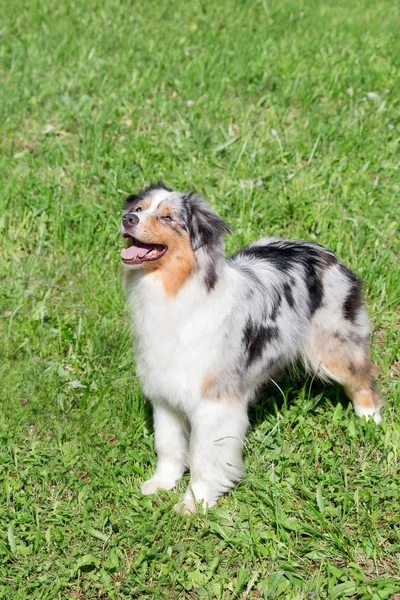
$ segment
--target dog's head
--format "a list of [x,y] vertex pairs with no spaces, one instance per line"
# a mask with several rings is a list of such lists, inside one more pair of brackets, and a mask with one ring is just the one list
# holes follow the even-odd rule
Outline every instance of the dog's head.
[[214,252],[220,246],[222,233],[229,233],[229,228],[223,220],[197,195],[178,192],[168,189],[161,181],[156,184],[150,184],[136,194],[128,197],[124,203],[121,227],[121,234],[126,240],[126,248],[121,252],[122,262],[130,269],[144,268],[152,270],[160,268],[174,259],[181,261],[190,261],[195,264],[195,252],[203,247],[209,252]]

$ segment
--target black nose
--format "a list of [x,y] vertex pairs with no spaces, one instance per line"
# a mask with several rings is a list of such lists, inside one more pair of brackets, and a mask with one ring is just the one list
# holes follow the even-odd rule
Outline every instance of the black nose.
[[138,216],[136,214],[132,213],[128,213],[123,216],[122,223],[124,227],[131,227],[138,224],[139,220]]

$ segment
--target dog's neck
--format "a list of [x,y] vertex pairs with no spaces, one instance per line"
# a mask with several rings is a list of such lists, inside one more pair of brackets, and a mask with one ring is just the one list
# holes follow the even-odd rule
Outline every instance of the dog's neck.
[[208,293],[211,293],[217,284],[219,278],[221,277],[223,269],[226,264],[224,251],[222,245],[217,245],[215,244],[211,246],[207,245],[202,246],[195,252],[196,260],[196,274],[199,278],[201,286],[205,286]]
[[147,283],[160,282],[165,293],[170,298],[174,297],[194,278],[197,282],[199,287],[199,291],[204,290],[209,294],[214,290],[221,276],[226,265],[225,257],[222,245],[203,245],[195,251],[174,254],[167,260],[163,261],[163,265],[159,268],[150,270],[144,269],[132,271],[128,269],[125,274],[126,276],[128,287],[142,287],[142,283],[147,289]]

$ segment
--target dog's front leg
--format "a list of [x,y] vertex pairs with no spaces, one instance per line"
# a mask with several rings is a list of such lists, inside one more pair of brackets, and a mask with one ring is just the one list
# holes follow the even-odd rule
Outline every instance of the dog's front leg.
[[176,506],[176,510],[182,514],[194,513],[196,509],[195,501],[203,503],[204,508],[213,506],[221,495],[235,485],[241,478],[243,474],[243,446],[248,425],[247,407],[245,403],[238,400],[227,401],[202,399],[199,403],[191,418],[190,457],[190,469],[191,477],[189,486],[183,498]]
[[155,403],[153,406],[153,411],[155,438],[155,444],[158,458],[156,471],[152,477],[141,485],[141,489],[142,493],[147,495],[156,493],[158,489],[163,489],[167,490],[172,489],[183,474],[188,463],[188,428],[184,417],[167,405]]

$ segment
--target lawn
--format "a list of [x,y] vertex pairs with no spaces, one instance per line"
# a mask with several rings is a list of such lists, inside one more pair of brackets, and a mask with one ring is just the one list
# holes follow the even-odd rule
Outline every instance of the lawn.
[[[145,599],[350,598],[366,600],[400,598],[400,520],[399,295],[400,99],[399,4],[390,0],[220,0],[155,1],[97,0],[3,1],[0,40],[0,339],[0,599]],[[381,426],[358,419],[340,387],[323,385],[307,377],[285,378],[265,391],[260,403],[251,409],[252,427],[245,450],[247,472],[244,481],[207,513],[184,519],[172,511],[188,481],[186,475],[176,491],[143,498],[139,486],[156,465],[150,412],[136,380],[119,260],[122,241],[117,233],[124,196],[159,176],[175,189],[196,190],[205,196],[234,229],[226,244],[228,253],[265,234],[312,240],[331,248],[361,277],[373,327],[372,353],[386,405]]]

